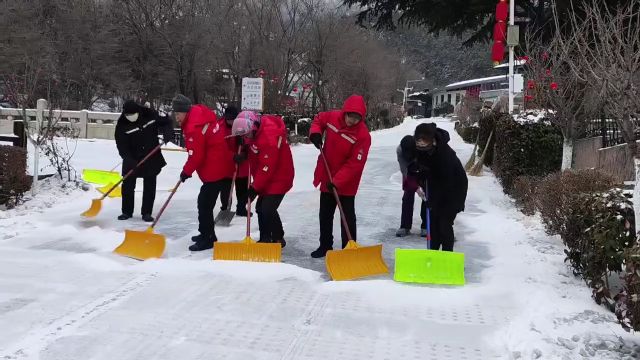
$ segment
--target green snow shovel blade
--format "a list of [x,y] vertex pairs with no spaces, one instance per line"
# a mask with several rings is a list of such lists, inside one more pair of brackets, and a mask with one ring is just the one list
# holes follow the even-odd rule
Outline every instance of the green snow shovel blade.
[[458,285],[465,285],[464,268],[464,253],[433,250],[413,249],[407,249],[395,248],[395,265],[394,280],[400,282],[431,284]]

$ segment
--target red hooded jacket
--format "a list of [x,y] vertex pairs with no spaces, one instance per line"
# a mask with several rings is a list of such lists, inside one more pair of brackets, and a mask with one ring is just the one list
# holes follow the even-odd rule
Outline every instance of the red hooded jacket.
[[188,153],[188,158],[183,168],[184,173],[191,175],[196,171],[202,182],[213,182],[232,177],[235,167],[233,160],[233,151],[226,140],[225,137],[227,133],[223,124],[217,120],[216,116],[210,109],[203,105],[194,105],[187,114],[185,120],[182,124],[182,128],[186,146]]
[[[231,129],[228,125],[224,119],[222,119],[221,122],[222,125],[225,125],[225,130],[227,138],[228,144],[233,150],[233,154],[237,154],[238,148],[241,144],[240,137],[232,136]],[[238,166],[238,173],[236,174],[236,178],[247,178],[249,175],[249,165],[247,161],[243,161]]]
[[248,157],[248,161],[253,179],[253,187],[259,195],[282,195],[288,192],[292,187],[295,172],[291,150],[287,138],[287,130],[281,117],[274,115],[262,115],[260,126],[254,138],[246,142]]
[[[310,134],[317,133],[326,133],[323,149],[330,170],[333,177],[333,181],[339,195],[350,196],[355,196],[358,189],[371,144],[371,136],[365,123],[366,111],[366,106],[362,96],[352,95],[345,102],[342,110],[337,110],[319,113],[313,120],[310,130]],[[321,192],[329,192],[326,185],[329,181],[323,161],[319,155],[314,177],[314,187],[321,185]],[[347,126],[345,122],[345,113],[354,112],[360,114],[363,120],[352,126]]]

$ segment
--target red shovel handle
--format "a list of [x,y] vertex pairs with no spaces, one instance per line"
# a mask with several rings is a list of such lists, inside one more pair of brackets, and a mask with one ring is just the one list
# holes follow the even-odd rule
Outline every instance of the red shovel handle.
[[151,229],[155,227],[172,198],[177,191],[182,182],[182,180],[178,180],[178,181],[165,202],[156,216],[155,220],[154,221],[151,226]]
[[123,178],[114,185],[105,193],[103,195],[100,200],[103,200],[115,189],[126,179],[132,175],[136,169],[137,169],[152,156],[161,149],[161,145],[158,145],[150,152],[139,162],[138,162],[136,166],[125,174]]
[[[338,193],[335,188],[335,187],[331,190],[336,200],[337,204],[340,214],[342,224],[345,230],[349,240],[355,240],[352,236],[342,207]],[[325,166],[326,171],[328,175],[330,182],[333,183],[333,179],[328,164],[326,160],[322,149],[320,149],[321,157]]]

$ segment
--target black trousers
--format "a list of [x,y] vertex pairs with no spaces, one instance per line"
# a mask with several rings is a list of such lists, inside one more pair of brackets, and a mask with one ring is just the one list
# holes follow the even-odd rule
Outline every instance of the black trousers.
[[[405,191],[402,200],[401,219],[401,223],[400,227],[404,229],[411,229],[413,224],[413,216],[415,197],[416,194],[415,191]],[[422,220],[421,228],[426,228],[426,221],[425,223],[426,216],[426,202],[422,201],[421,208],[420,216]]]
[[256,204],[256,211],[258,218],[260,234],[260,242],[278,242],[284,238],[284,230],[278,211],[277,211],[285,195],[262,195],[258,197]]
[[457,214],[448,210],[436,209],[432,209],[430,213],[431,224],[431,244],[430,248],[433,250],[453,251],[454,243],[454,234],[453,225]]
[[209,237],[216,239],[214,217],[213,213],[218,196],[220,194],[226,189],[228,194],[231,181],[229,178],[214,182],[205,182],[201,187],[197,202],[198,208],[198,215],[199,227],[198,229],[201,235],[208,238]]
[[[157,176],[149,176],[143,178],[143,199],[141,213],[143,215],[152,215],[153,207],[155,199],[156,193]],[[137,177],[129,177],[122,182],[122,214],[133,215],[136,183]]]
[[[235,187],[236,203],[236,214],[246,214],[247,197],[248,181],[248,176],[243,178],[236,178],[234,186]],[[230,193],[230,186],[220,193],[221,201],[221,210],[227,210]]]
[[[322,192],[320,198],[320,210],[319,214],[320,226],[320,246],[326,249],[331,249],[333,246],[333,221],[335,212],[337,205],[336,199],[332,193]],[[355,206],[355,196],[339,196],[350,232],[353,237],[351,240],[356,240],[356,218],[354,204]],[[345,247],[349,239],[345,229],[341,222],[342,249]]]

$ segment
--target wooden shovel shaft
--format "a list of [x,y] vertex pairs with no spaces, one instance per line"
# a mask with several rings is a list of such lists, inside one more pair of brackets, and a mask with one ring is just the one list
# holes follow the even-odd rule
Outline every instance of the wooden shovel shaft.
[[[235,171],[233,175],[230,189],[227,210],[231,212],[232,201],[235,182],[239,169],[239,165],[237,162],[235,165]],[[242,145],[240,145],[239,144],[237,153],[238,155],[241,153],[242,149]]]
[[178,181],[167,199],[156,216],[156,217],[154,221],[151,226],[151,229],[155,227],[172,198],[177,191],[182,182],[182,180],[178,180]]
[[[351,234],[341,203],[339,196],[335,187],[332,190],[334,197],[335,197],[340,214],[342,224],[345,230],[349,240],[354,240]],[[333,178],[326,160],[322,149],[320,149],[322,159],[325,166],[326,171],[328,175],[330,182],[333,183]]]
[[158,151],[160,150],[161,145],[158,145],[148,154],[132,169],[125,174],[125,176],[121,179],[114,185],[105,193],[103,195],[101,199],[99,200],[103,200],[116,188],[126,179],[134,173],[134,171],[138,168],[152,156]]

